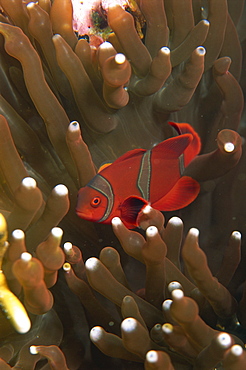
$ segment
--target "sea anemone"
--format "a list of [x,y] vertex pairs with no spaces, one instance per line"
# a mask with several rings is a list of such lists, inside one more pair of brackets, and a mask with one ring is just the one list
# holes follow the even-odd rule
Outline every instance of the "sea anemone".
[[[244,1],[209,0],[202,5],[200,1],[158,0],[130,0],[124,3],[95,1],[81,19],[90,19],[89,27],[73,29],[73,20],[80,21],[70,0],[40,0],[36,2],[17,0],[0,0],[1,12],[0,32],[1,36],[0,156],[1,222],[0,246],[2,288],[1,305],[6,315],[1,317],[1,366],[27,369],[44,368],[63,369],[112,368],[200,369],[213,368],[222,361],[225,369],[232,369],[236,360],[240,369],[245,366],[245,319],[244,310],[245,254],[240,234],[245,235],[245,156],[242,152],[245,132],[243,92],[245,88],[245,58],[245,10]],[[165,214],[165,221],[161,213],[149,208],[140,215],[139,230],[128,231],[119,219],[113,219],[112,226],[89,223],[76,217],[75,208],[78,189],[88,183],[102,163],[112,161],[129,150],[136,148],[148,148],[176,134],[167,121],[190,123],[201,137],[202,151],[185,169],[185,173],[200,182],[201,190],[197,199],[183,210]],[[15,314],[15,307],[22,311],[24,330]],[[127,181],[126,175],[122,173],[122,181]],[[65,242],[64,253],[59,246]]]

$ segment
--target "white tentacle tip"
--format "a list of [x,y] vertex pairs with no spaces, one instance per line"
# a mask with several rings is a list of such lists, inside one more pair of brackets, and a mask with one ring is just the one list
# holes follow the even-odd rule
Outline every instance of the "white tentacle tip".
[[146,235],[151,238],[152,237],[156,236],[158,234],[158,230],[157,227],[153,226],[149,226],[146,231]]
[[77,121],[74,121],[70,122],[70,123],[68,127],[68,130],[72,132],[80,131],[80,127],[78,122]]
[[158,355],[157,351],[153,350],[152,350],[148,352],[147,352],[146,356],[146,360],[150,363],[153,363],[154,364],[158,362]]
[[199,236],[199,230],[196,228],[192,228],[189,230],[189,234],[194,237],[198,238]]
[[68,189],[65,185],[61,184],[59,184],[55,186],[53,190],[53,192],[57,195],[61,197],[63,197],[68,195]]
[[119,217],[115,217],[111,220],[112,226],[118,227],[117,226],[123,225],[122,224],[122,222],[120,218]]
[[38,354],[37,346],[33,345],[29,347],[29,350],[32,355],[34,355]]
[[235,147],[235,145],[231,142],[227,142],[224,144],[224,148],[225,152],[230,153],[232,153],[234,151]]

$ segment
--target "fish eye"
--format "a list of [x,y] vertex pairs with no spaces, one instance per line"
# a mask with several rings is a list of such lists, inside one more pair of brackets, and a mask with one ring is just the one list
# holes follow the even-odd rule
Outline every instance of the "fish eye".
[[100,204],[101,200],[100,197],[96,196],[98,197],[94,197],[91,201],[91,206],[96,207]]

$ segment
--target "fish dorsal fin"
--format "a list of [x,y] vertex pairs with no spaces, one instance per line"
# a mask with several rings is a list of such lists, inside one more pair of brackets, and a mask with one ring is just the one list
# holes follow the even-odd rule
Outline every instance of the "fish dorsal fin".
[[144,149],[134,149],[132,150],[127,152],[114,161],[113,164],[119,163],[128,159],[144,154],[147,151]]
[[188,147],[185,152],[185,168],[193,158],[197,155],[198,155],[201,149],[201,143],[199,135],[196,132],[193,128],[193,127],[186,123],[180,123],[180,124],[173,122],[169,122],[170,125],[177,131],[179,135],[187,134],[191,134],[193,138],[192,141]]
[[137,226],[137,218],[139,213],[142,209],[144,206],[149,205],[147,201],[140,197],[135,196],[131,196],[127,198],[126,198],[120,206],[122,220],[129,224],[134,225],[132,226]]
[[112,164],[112,162],[108,162],[103,164],[99,167],[98,172],[99,173],[103,170],[108,167]]
[[185,207],[195,200],[200,190],[200,186],[198,182],[190,177],[186,176],[182,176],[176,183],[173,187],[165,196],[161,198],[156,202],[152,204],[152,207],[164,211],[171,211],[180,209]]
[[166,156],[167,158],[174,159],[179,157],[184,151],[190,143],[192,140],[192,135],[190,134],[186,134],[174,137],[165,140],[154,147],[153,146],[152,152],[156,154],[161,154],[161,156]]

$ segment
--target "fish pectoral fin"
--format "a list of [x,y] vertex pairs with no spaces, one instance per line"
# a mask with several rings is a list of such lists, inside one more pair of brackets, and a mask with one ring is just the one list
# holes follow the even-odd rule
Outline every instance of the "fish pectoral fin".
[[148,202],[144,199],[140,197],[134,196],[130,196],[124,200],[120,206],[121,216],[122,220],[130,224],[137,226],[137,220],[136,222],[139,213],[142,209],[144,206],[148,205]]
[[198,195],[200,190],[200,186],[198,182],[192,178],[187,176],[182,176],[176,183],[173,187],[165,196],[161,198],[156,202],[152,203],[152,207],[159,210],[166,211],[171,211],[183,208],[190,204]]

